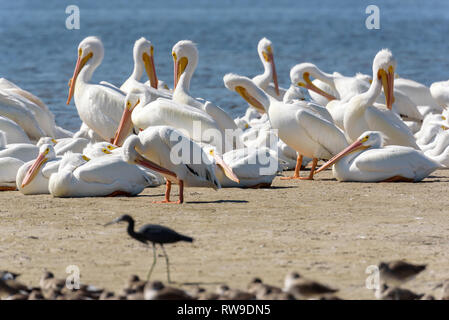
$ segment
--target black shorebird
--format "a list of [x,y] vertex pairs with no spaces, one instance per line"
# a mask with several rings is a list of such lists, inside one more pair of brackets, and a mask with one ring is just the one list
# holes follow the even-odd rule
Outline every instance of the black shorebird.
[[125,214],[114,220],[106,224],[105,226],[116,223],[124,222],[128,222],[127,232],[131,237],[140,242],[148,245],[151,241],[153,248],[153,263],[147,276],[147,282],[149,279],[157,260],[156,249],[156,244],[160,245],[163,251],[166,261],[168,283],[171,283],[169,269],[169,260],[163,245],[180,241],[193,242],[193,238],[180,234],[173,230],[164,226],[151,224],[147,224],[143,226],[136,232],[134,229],[135,221],[130,215]]

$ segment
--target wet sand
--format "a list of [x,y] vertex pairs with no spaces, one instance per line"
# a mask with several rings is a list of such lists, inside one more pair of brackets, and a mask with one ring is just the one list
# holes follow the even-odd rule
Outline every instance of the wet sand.
[[[216,191],[200,188],[186,189],[184,205],[153,204],[152,200],[162,200],[165,186],[147,189],[137,197],[63,199],[54,198],[49,195],[27,196],[11,191],[0,193],[0,268],[22,273],[21,281],[36,286],[44,269],[52,270],[57,277],[65,277],[67,265],[76,265],[81,269],[81,282],[116,291],[122,289],[130,274],[137,274],[144,278],[152,261],[152,250],[129,238],[124,224],[107,227],[102,226],[121,214],[130,213],[136,220],[138,228],[145,223],[163,224],[196,239],[194,243],[181,243],[165,246],[170,258],[172,280],[179,282],[201,282],[207,289],[214,290],[217,282],[224,282],[233,287],[242,288],[256,275],[268,283],[281,286],[286,272],[293,270],[340,289],[339,297],[357,299],[373,298],[373,292],[365,288],[365,268],[382,260],[404,258],[413,263],[428,263],[428,269],[406,286],[420,292],[429,292],[440,281],[449,277],[447,262],[449,258],[449,171],[438,171],[420,183],[385,183],[369,184],[336,182],[329,170],[318,175],[315,181],[282,181],[276,178],[271,189],[223,189]],[[164,259],[160,255],[152,279],[166,280]],[[177,186],[173,190],[176,197]]]

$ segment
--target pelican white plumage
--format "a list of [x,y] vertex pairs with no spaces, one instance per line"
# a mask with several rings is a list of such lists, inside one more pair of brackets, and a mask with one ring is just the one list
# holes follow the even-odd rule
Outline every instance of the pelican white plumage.
[[[37,97],[31,93],[21,88],[15,84],[4,78],[0,78],[0,91],[3,96],[3,104],[9,104],[9,107],[18,108],[19,106],[29,111],[35,119],[40,129],[48,136],[55,137],[58,130],[55,121],[54,116],[46,105]],[[28,123],[28,127],[34,125]],[[15,114],[11,114],[12,116],[16,116]],[[22,123],[17,123],[21,125]],[[24,122],[24,119],[21,120]]]
[[68,105],[73,95],[74,96],[76,108],[81,119],[88,127],[94,131],[106,141],[111,142],[117,129],[124,106],[125,94],[121,91],[111,86],[103,84],[93,84],[89,83],[95,69],[101,64],[104,54],[103,44],[99,38],[91,36],[81,41],[78,47],[78,57],[72,79],[68,82],[70,87],[67,103]]
[[418,106],[426,106],[430,107],[436,112],[441,112],[442,110],[441,106],[437,102],[432,95],[430,88],[416,81],[399,77],[395,79],[394,86],[395,92],[398,90],[402,92],[411,100]]
[[277,75],[274,58],[274,54],[272,42],[268,39],[264,37],[259,42],[257,47],[257,51],[264,68],[264,73],[256,76],[252,78],[253,82],[263,90],[269,95],[278,101],[282,101],[285,94],[287,90],[279,87]]
[[430,90],[432,97],[436,100],[437,104],[445,109],[449,109],[449,80],[445,81],[441,81],[432,83]]
[[[214,163],[210,162],[203,149],[196,143],[184,135],[177,129],[166,126],[157,126],[148,128],[136,135],[132,135],[127,138],[122,148],[122,153],[123,159],[129,163],[141,165],[157,172],[166,178],[166,188],[165,199],[160,203],[173,203],[170,200],[171,183],[179,184],[179,200],[175,203],[183,203],[184,199],[184,186],[189,187],[207,187],[215,189],[222,188],[215,174]],[[224,163],[222,163],[223,168],[237,181],[239,181],[233,174],[231,169]]]
[[384,147],[383,133],[375,131],[366,131],[349,146],[336,155],[317,170],[317,174],[333,164],[333,174],[336,179],[340,181],[379,182],[391,182],[402,181],[415,182],[420,181],[442,166],[441,165],[427,157],[421,152],[410,147],[398,146],[393,145]]
[[209,101],[201,101],[190,96],[189,92],[191,79],[197,66],[199,58],[198,50],[195,44],[189,40],[182,40],[175,44],[172,49],[172,54],[174,62],[174,84],[173,101],[182,104],[188,105],[202,110],[215,120],[223,132],[227,129],[235,130],[237,127],[233,119],[222,109]]
[[7,143],[11,144],[12,143],[31,143],[31,142],[25,131],[15,122],[11,119],[0,116],[0,130],[4,132]]
[[120,155],[109,155],[102,157],[90,159],[83,155],[67,152],[63,157],[60,163],[58,172],[51,175],[49,182],[49,191],[55,197],[83,197],[106,196],[121,196],[119,195],[133,196],[139,194],[146,187],[159,185],[157,178],[143,171],[136,166],[123,161]]
[[[234,187],[247,188],[261,188],[271,186],[273,180],[279,171],[282,171],[282,164],[279,160],[275,151],[267,147],[262,147],[258,148],[244,148],[229,151],[222,155],[219,155],[239,180],[239,183],[229,178],[227,173],[220,163],[217,164],[215,171],[216,176],[220,183],[222,188]],[[215,155],[216,151],[214,147],[208,146],[204,147],[206,153],[212,157]]]
[[[19,159],[9,156],[4,156],[0,158],[0,191],[7,191],[16,190],[16,174],[19,169],[25,162]],[[6,148],[6,140],[4,132],[0,130],[0,152]],[[15,154],[10,154],[13,156]]]
[[65,153],[69,151],[76,153],[82,153],[87,146],[90,142],[88,139],[82,138],[64,138],[56,139],[48,137],[43,137],[37,142],[36,146],[40,147],[45,144],[49,144],[53,145],[55,152],[57,156],[61,156]]
[[40,148],[39,154],[37,158],[22,165],[17,172],[16,179],[16,184],[19,191],[25,195],[42,194],[49,194],[48,183],[49,185],[49,179],[52,174],[58,172],[59,165],[61,158],[57,158],[54,148],[51,144],[43,144]]
[[[343,132],[332,123],[324,118],[309,105],[309,102],[303,101],[291,104],[285,104],[274,99],[267,95],[248,78],[231,74],[227,74],[224,78],[225,85],[229,90],[238,92],[247,102],[251,104],[257,109],[263,109],[267,111],[272,128],[277,129],[279,138],[299,153],[294,176],[288,178],[299,179],[313,179],[314,170],[319,159],[329,159],[348,144],[343,133]],[[312,168],[307,178],[300,177],[299,174],[303,156],[313,158]]]
[[188,105],[183,105],[167,99],[160,98],[148,104],[148,96],[147,92],[143,92],[136,88],[127,95],[125,100],[126,104],[114,142],[118,146],[122,145],[125,138],[131,133],[133,126],[137,132],[153,126],[165,125],[182,130],[194,141],[212,144],[217,147],[220,152],[232,146],[232,141],[228,141],[225,133],[213,118],[203,111]]
[[36,145],[26,143],[6,144],[6,137],[4,133],[0,130],[0,158],[4,158],[8,157],[11,158],[15,158],[25,162],[35,159],[39,153],[39,147],[35,146]]
[[[394,71],[396,67],[396,62],[391,51],[384,49],[376,54],[373,63],[373,81],[368,91],[355,96],[350,99],[345,108],[344,115],[344,127],[346,136],[349,141],[354,142],[364,131],[381,131],[385,136],[385,143],[388,145],[398,145],[409,146],[419,150],[413,135],[410,130],[399,117],[391,110],[394,98],[393,90],[394,88]],[[385,97],[387,109],[382,110],[373,106],[381,91],[384,86]]]
[[[160,97],[171,99],[172,95],[166,90],[158,90],[158,80],[155,67],[154,58],[154,47],[151,42],[143,37],[135,41],[133,50],[133,54],[134,66],[133,71],[129,78],[124,82],[120,88],[123,92],[128,93],[134,88],[139,88],[148,91],[150,95],[151,101],[155,100]],[[148,76],[150,85],[149,86],[141,82],[140,83],[144,70]]]

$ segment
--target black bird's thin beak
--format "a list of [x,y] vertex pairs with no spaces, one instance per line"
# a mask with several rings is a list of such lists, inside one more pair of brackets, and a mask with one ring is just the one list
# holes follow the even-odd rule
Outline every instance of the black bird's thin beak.
[[117,223],[117,221],[115,220],[112,221],[105,224],[104,223],[104,227]]

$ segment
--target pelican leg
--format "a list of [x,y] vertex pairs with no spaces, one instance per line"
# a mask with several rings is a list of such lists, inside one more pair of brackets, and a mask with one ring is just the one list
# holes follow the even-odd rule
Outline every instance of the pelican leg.
[[162,243],[161,246],[161,247],[163,251],[166,261],[167,277],[168,283],[172,283],[171,278],[170,280],[169,264],[169,260],[168,255],[167,255],[164,247]]
[[179,199],[177,203],[180,204],[182,204],[184,201],[184,197],[183,193],[184,189],[184,185],[183,180],[179,180]]
[[171,181],[166,179],[166,184],[165,199],[161,201],[153,201],[153,203],[179,203],[179,201],[175,202],[176,201],[170,201],[170,196],[172,183]]
[[309,177],[304,178],[300,178],[300,179],[305,180],[313,180],[313,178],[318,161],[318,159],[317,158],[313,158],[312,163],[312,168],[311,166]]
[[300,179],[300,169],[302,164],[303,156],[298,154],[297,161],[294,174],[292,177],[281,177],[281,180]]
[[156,252],[156,247],[154,243],[153,244],[153,263],[148,273],[147,277],[147,281],[149,281],[150,277],[155,266],[157,257]]

